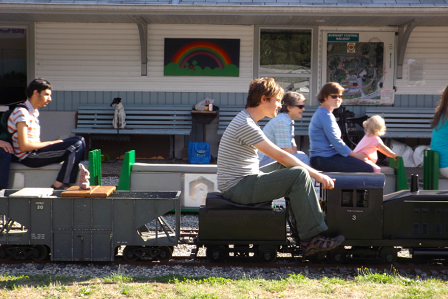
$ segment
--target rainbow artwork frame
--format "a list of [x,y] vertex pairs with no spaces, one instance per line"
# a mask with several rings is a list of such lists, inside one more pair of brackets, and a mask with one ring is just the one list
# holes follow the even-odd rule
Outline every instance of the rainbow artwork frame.
[[164,59],[164,76],[222,76],[239,77],[240,40],[241,39],[204,39],[182,38],[165,38]]

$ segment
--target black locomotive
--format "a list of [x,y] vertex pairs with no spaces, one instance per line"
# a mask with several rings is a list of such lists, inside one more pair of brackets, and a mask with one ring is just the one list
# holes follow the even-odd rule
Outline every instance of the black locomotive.
[[[429,256],[444,259],[448,257],[448,191],[402,191],[383,196],[384,174],[356,173],[326,173],[336,180],[334,190],[321,190],[320,200],[329,230],[324,233],[331,235],[343,234],[345,238],[343,245],[329,252],[319,253],[313,258],[321,259],[325,257],[331,261],[342,262],[346,259],[372,260],[391,263],[397,259],[397,252],[403,248],[408,249],[413,256]],[[274,261],[277,252],[289,252],[295,256],[300,256],[301,248],[293,244],[287,237],[285,223],[289,220],[288,209],[266,206],[249,206],[240,207],[224,199],[218,194],[212,193],[208,196],[206,206],[201,207],[199,215],[199,227],[198,243],[207,247],[207,256],[213,260],[219,260],[231,256],[243,256],[254,255],[266,261]]]
[[[0,196],[0,260],[25,259],[61,261],[111,261],[122,259],[129,261],[143,260],[152,261],[166,261],[171,258],[173,249],[179,242],[181,225],[179,192],[140,192],[118,191],[106,198],[60,198],[60,191],[50,196],[36,197],[13,197],[14,190],[2,190]],[[389,263],[394,262],[401,248],[409,249],[412,256],[428,256],[443,259],[448,258],[448,191],[399,191],[383,197],[384,175],[364,173],[326,173],[336,180],[334,189],[320,191],[320,201],[329,230],[325,233],[329,235],[343,234],[346,240],[340,247],[328,252],[320,252],[311,258],[342,262],[346,259],[374,260]],[[274,206],[270,203],[251,205],[242,205],[230,202],[217,193],[208,193],[206,206],[201,206],[199,213],[199,231],[195,243],[198,247],[205,246],[207,257],[212,260],[223,260],[229,258],[257,258],[267,262],[274,262],[279,252],[290,253],[298,259],[302,258],[302,249],[290,237],[289,227],[295,227],[287,206]],[[172,215],[174,225],[165,219],[166,215]]]

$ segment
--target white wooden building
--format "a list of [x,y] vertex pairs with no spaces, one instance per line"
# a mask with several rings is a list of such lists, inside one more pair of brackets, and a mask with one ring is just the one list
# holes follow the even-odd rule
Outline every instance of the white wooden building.
[[[435,107],[443,90],[448,84],[448,0],[201,0],[120,1],[110,0],[1,0],[0,5],[0,47],[5,48],[7,55],[1,57],[3,66],[14,59],[25,60],[27,82],[36,77],[44,77],[54,85],[53,102],[42,111],[43,140],[69,135],[75,124],[76,112],[80,104],[100,103],[109,104],[114,97],[120,96],[125,104],[172,105],[193,104],[207,97],[215,100],[215,106],[244,105],[248,87],[252,79],[263,76],[271,76],[281,81],[294,83],[307,96],[309,106],[318,106],[315,96],[323,84],[329,80],[326,75],[328,33],[353,33],[358,35],[360,42],[384,42],[385,53],[384,58],[385,88],[392,90],[395,107]],[[165,38],[240,39],[239,77],[164,76],[164,42]],[[309,35],[309,56],[305,68],[285,69],[260,63],[263,34],[289,32]],[[215,120],[207,129],[207,141],[211,143],[212,153],[216,153],[219,137],[216,133],[217,124]],[[360,105],[346,107],[361,117],[366,108]],[[25,41],[14,47],[10,42],[14,35],[12,30]],[[180,158],[182,146],[176,149],[176,156]]]

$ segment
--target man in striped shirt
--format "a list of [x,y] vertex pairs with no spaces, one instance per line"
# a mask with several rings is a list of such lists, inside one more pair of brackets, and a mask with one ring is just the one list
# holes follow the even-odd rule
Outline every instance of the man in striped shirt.
[[[274,118],[281,107],[281,102],[284,92],[282,88],[271,78],[254,79],[250,84],[246,107],[231,122],[223,134],[218,151],[217,172],[219,188],[225,198],[241,204],[250,204],[270,201],[283,197],[289,198],[297,229],[293,234],[296,240],[306,249],[305,255],[312,255],[319,251],[330,250],[340,245],[344,240],[343,235],[332,239],[318,235],[329,228],[326,226],[310,176],[320,183],[323,189],[334,189],[334,183],[331,178],[311,168],[289,153],[283,150],[271,142],[265,135],[257,124],[260,119],[267,117]],[[277,161],[259,169],[258,150]]]
[[39,108],[45,107],[51,100],[52,87],[50,82],[42,78],[38,78],[33,80],[27,87],[26,92],[28,99],[24,104],[26,108],[22,107],[17,107],[10,116],[8,120],[8,130],[12,135],[14,155],[20,162],[29,167],[40,167],[55,163],[64,162],[54,184],[51,187],[57,190],[64,190],[68,188],[70,184],[75,183],[77,178],[79,163],[84,156],[85,144],[83,137],[77,136],[71,137],[63,140],[59,140],[40,142]]

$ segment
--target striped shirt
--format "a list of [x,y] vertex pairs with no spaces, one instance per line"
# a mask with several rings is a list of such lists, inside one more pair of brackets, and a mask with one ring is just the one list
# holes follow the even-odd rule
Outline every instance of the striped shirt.
[[262,131],[246,110],[243,110],[230,122],[221,139],[218,152],[217,173],[218,187],[221,192],[225,192],[234,186],[246,176],[259,173],[259,162],[257,152],[259,151],[253,146],[267,139]]
[[22,152],[19,146],[17,128],[17,123],[21,122],[25,122],[27,126],[27,135],[28,141],[33,142],[40,142],[40,131],[39,118],[38,120],[39,113],[37,109],[34,109],[28,99],[24,104],[29,109],[19,107],[15,108],[11,114],[8,120],[8,129],[9,133],[14,133],[12,137],[13,145],[14,152],[15,156],[22,160],[28,155],[28,152]]

